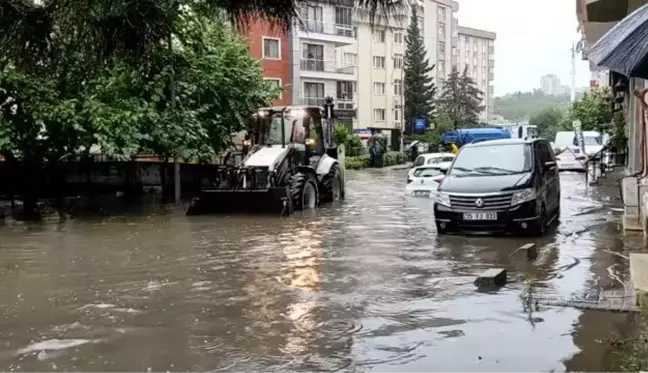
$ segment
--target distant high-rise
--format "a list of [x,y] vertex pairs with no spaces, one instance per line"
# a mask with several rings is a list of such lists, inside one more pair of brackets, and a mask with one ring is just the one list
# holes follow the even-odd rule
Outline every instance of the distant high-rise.
[[554,96],[569,95],[570,91],[569,87],[565,85],[562,85],[560,79],[556,75],[552,74],[548,74],[541,77],[540,86],[541,91],[545,94]]

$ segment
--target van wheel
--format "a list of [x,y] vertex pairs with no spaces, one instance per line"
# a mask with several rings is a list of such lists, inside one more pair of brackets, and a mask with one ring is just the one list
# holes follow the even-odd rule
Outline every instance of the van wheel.
[[547,219],[546,209],[543,203],[539,217],[530,225],[529,230],[530,235],[538,237],[543,235],[546,231]]

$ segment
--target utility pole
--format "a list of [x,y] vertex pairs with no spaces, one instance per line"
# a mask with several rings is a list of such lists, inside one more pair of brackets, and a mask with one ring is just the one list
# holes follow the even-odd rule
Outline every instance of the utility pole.
[[405,89],[404,74],[404,59],[401,68],[401,115],[400,138],[400,151],[403,155],[405,151],[404,148],[404,139],[405,117],[405,104],[404,93]]
[[573,102],[574,104],[576,95],[575,96],[576,82],[576,46],[572,44],[571,53],[571,69],[570,73],[571,81],[570,90],[571,88],[571,92],[570,99],[572,104]]
[[[181,181],[180,164],[177,156],[174,156],[174,199],[176,204],[181,204]],[[175,71],[173,65],[170,78],[170,97],[171,105],[172,109],[175,109],[176,103],[176,94]],[[173,59],[172,34],[168,34],[168,49],[170,54],[173,62]]]

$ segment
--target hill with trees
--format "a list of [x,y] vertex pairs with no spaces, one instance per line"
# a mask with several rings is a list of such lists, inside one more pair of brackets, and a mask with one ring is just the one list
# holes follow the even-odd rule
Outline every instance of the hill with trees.
[[528,120],[544,110],[555,109],[563,112],[569,109],[570,105],[570,95],[555,96],[545,95],[541,90],[535,90],[532,92],[517,92],[499,97],[495,97],[494,102],[494,113],[501,116],[505,119],[512,121]]

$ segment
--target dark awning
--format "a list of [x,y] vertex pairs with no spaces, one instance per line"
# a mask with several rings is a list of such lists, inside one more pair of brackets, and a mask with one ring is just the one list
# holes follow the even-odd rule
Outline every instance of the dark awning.
[[588,58],[594,65],[607,68],[629,77],[635,77],[648,79],[648,5],[645,5],[636,10],[618,23],[597,41],[588,52]]
[[628,13],[629,4],[629,0],[585,0],[586,6],[586,19],[590,22],[614,22],[622,20]]

